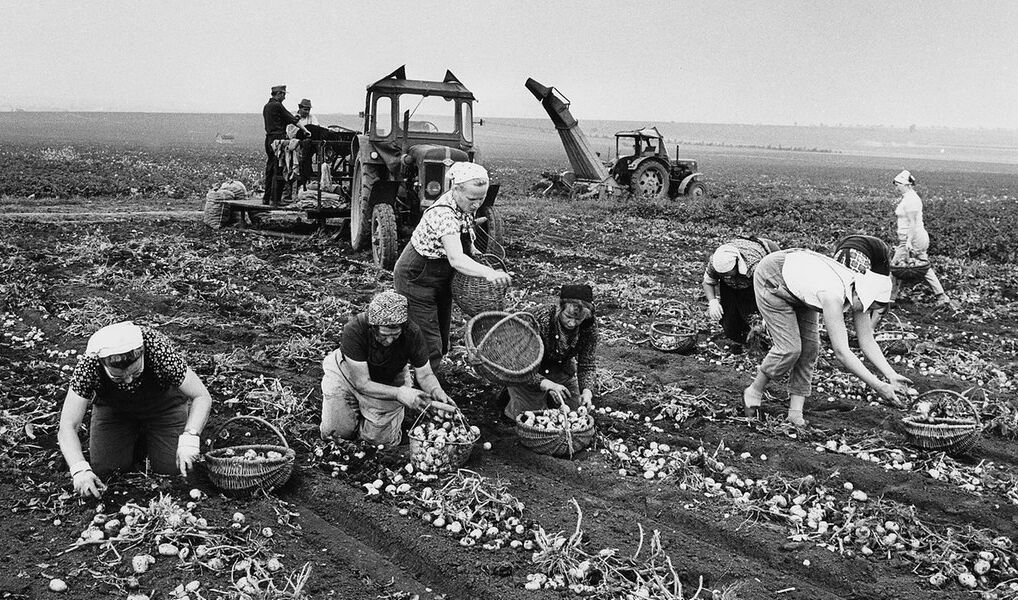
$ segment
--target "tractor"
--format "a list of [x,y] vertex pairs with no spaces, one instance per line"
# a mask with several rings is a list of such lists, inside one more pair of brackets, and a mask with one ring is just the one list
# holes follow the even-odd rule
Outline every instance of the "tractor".
[[[445,173],[454,162],[477,160],[477,150],[473,136],[473,94],[448,70],[442,82],[407,79],[404,66],[368,86],[363,115],[363,131],[352,140],[350,200],[350,242],[355,251],[371,247],[374,263],[390,271],[425,210],[450,188]],[[483,203],[475,215],[478,251],[485,252],[490,239],[503,243],[503,222],[493,205],[499,186],[492,184]]]
[[616,182],[623,186],[628,186],[633,194],[653,199],[662,199],[680,195],[691,196],[704,196],[707,192],[706,184],[699,180],[700,174],[697,170],[697,161],[690,159],[669,160],[663,137],[656,127],[645,127],[638,130],[617,132],[615,136],[616,140],[616,159],[609,172]]

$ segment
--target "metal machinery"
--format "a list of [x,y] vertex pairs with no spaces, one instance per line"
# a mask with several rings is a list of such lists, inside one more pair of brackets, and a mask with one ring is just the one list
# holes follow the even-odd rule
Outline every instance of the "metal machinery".
[[616,137],[616,157],[610,168],[606,168],[599,157],[591,148],[577,121],[569,112],[570,101],[554,87],[546,87],[529,77],[525,85],[542,104],[557,129],[577,180],[592,183],[602,195],[627,187],[636,195],[651,198],[664,198],[678,195],[701,196],[707,193],[706,184],[701,181],[696,161],[687,159],[670,160],[664,145],[664,138],[654,126],[637,130],[617,132]]
[[[442,82],[406,79],[404,66],[368,86],[365,101],[363,133],[356,135],[351,146],[350,230],[352,248],[359,250],[370,245],[375,263],[386,269],[391,269],[422,215],[449,187],[445,173],[454,162],[475,160],[478,155],[473,136],[473,94],[448,70]],[[477,248],[484,253],[489,239],[503,242],[503,222],[493,205],[499,185],[490,185],[486,199],[476,213]]]

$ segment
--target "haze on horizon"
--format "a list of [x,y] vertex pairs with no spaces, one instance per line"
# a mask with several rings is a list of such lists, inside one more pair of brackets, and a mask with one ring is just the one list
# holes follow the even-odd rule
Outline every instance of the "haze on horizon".
[[441,79],[448,68],[478,96],[477,116],[545,118],[542,108],[522,85],[528,76],[561,89],[573,102],[573,114],[581,119],[717,123],[930,126],[1018,129],[1018,2],[801,1],[633,2],[562,0],[410,2],[244,1],[144,3],[120,0],[97,3],[42,0],[8,5],[0,32],[9,49],[0,65],[0,109],[259,113],[272,84],[288,84],[287,107],[294,108],[301,97],[312,98],[316,113],[351,114],[363,109],[364,87],[405,63],[410,79]]

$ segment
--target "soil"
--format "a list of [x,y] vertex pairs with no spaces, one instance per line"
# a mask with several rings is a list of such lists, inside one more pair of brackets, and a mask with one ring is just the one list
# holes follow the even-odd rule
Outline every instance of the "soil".
[[[54,353],[82,349],[88,336],[100,324],[124,317],[155,325],[178,343],[217,401],[208,432],[236,413],[274,415],[297,453],[295,476],[270,496],[221,496],[204,476],[112,481],[103,501],[107,513],[129,498],[142,500],[164,491],[184,501],[194,486],[209,495],[197,509],[212,522],[240,510],[256,528],[269,524],[277,530],[270,543],[291,573],[307,561],[313,569],[305,591],[315,598],[540,598],[570,595],[567,591],[524,590],[527,574],[537,572],[528,550],[467,548],[423,520],[413,503],[365,495],[364,486],[382,467],[370,461],[335,478],[316,456],[321,356],[338,345],[341,326],[381,288],[391,285],[391,275],[368,265],[369,257],[324,239],[272,239],[237,230],[210,231],[192,214],[133,214],[117,210],[83,223],[72,212],[59,224],[25,214],[0,221],[4,335],[0,343],[0,395],[4,396],[0,496],[9,500],[0,513],[0,598],[49,598],[48,579],[59,575],[71,586],[64,597],[89,598],[124,596],[92,578],[99,559],[93,547],[62,554],[97,511],[95,500],[58,499],[71,485],[56,445],[56,420],[74,356]],[[830,383],[806,405],[811,428],[800,433],[773,426],[784,414],[783,400],[767,401],[768,427],[751,427],[741,418],[741,394],[762,354],[728,355],[717,329],[703,322],[696,290],[706,254],[726,233],[665,215],[644,217],[618,205],[534,199],[507,187],[507,197],[500,201],[512,237],[508,250],[515,282],[514,301],[549,302],[561,281],[579,279],[595,282],[602,333],[598,359],[604,392],[596,405],[631,412],[631,419],[598,414],[599,435],[593,447],[565,460],[526,451],[513,433],[497,425],[496,386],[479,379],[464,365],[460,333],[441,379],[492,449],[476,448],[466,467],[483,476],[507,481],[529,519],[550,532],[572,532],[581,507],[584,547],[590,552],[612,547],[629,556],[656,530],[686,588],[698,582],[742,599],[909,599],[972,597],[956,583],[937,590],[925,582],[928,573],[903,556],[842,555],[810,542],[793,542],[787,523],[755,518],[728,500],[678,485],[680,478],[621,475],[619,459],[607,447],[621,439],[631,448],[651,441],[677,448],[729,448],[726,458],[746,476],[829,479],[909,508],[936,530],[981,528],[1014,538],[1018,521],[1018,501],[995,489],[976,494],[918,469],[903,472],[838,452],[817,452],[827,439],[878,435],[917,460],[928,456],[905,444],[899,410],[868,399],[858,384],[847,384],[830,353],[823,355],[817,381]],[[1014,338],[1014,298],[980,320],[937,310],[927,292],[914,287],[897,314],[945,346],[948,339],[985,362],[982,373],[922,370],[917,355],[900,364],[919,390],[985,384],[992,398],[1014,402],[1013,388],[990,386],[993,368],[1014,376],[1015,346],[1000,341]],[[679,297],[700,329],[699,347],[690,355],[664,354],[648,345],[646,329],[663,300]],[[178,584],[197,578],[226,598],[230,577],[192,566],[154,569],[141,584],[162,599]],[[662,387],[707,397],[719,410],[683,421],[657,420]],[[963,466],[989,460],[1005,473],[1018,473],[1018,455],[1013,440],[988,430]],[[941,277],[959,294],[974,284],[962,274],[975,264],[944,260]],[[256,395],[276,377],[287,390],[270,396],[294,401],[273,414]],[[299,516],[281,520],[279,500]],[[28,434],[17,415],[26,415],[35,428]],[[399,469],[400,453],[380,462]]]

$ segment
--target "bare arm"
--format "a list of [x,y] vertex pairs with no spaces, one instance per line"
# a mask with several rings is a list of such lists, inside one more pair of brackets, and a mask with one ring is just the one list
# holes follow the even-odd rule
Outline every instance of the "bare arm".
[[922,212],[921,208],[911,208],[906,207],[904,213],[908,226],[906,238],[906,246],[910,249],[914,247],[914,242],[917,236],[918,232],[919,217]]
[[61,412],[57,437],[60,449],[68,465],[74,465],[85,460],[78,433],[89,404],[89,400],[81,396],[72,389],[68,389]]
[[[843,300],[835,294],[821,296],[823,307],[823,316],[826,330],[836,357],[844,366],[848,370],[873,389],[877,389],[882,383],[875,375],[868,370],[862,362],[851,350],[849,346],[847,332],[844,321],[843,309]],[[872,340],[872,329],[870,329],[870,337]]]
[[346,356],[340,367],[356,390],[364,395],[383,400],[397,400],[400,388],[371,380],[368,365],[363,361],[355,361]]
[[424,392],[428,394],[432,399],[437,401],[455,405],[455,403],[448,395],[441,386],[431,367],[429,362],[425,362],[423,366],[415,368],[416,378]]
[[719,284],[710,284],[703,281],[702,287],[709,304],[712,300],[719,299]]
[[887,361],[881,349],[874,339],[873,320],[869,312],[860,310],[853,313],[853,319],[860,348],[864,356],[887,378],[892,381],[896,373]]
[[495,269],[482,264],[474,260],[463,251],[462,244],[459,236],[453,235],[446,235],[441,238],[445,252],[451,266],[458,271],[466,275],[485,278],[490,280],[499,277],[499,273],[508,278],[504,273]]
[[184,430],[190,430],[201,432],[205,425],[211,408],[212,398],[205,385],[192,369],[188,367],[184,380],[178,388],[191,400],[191,407]]

